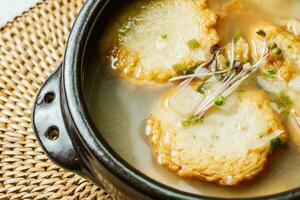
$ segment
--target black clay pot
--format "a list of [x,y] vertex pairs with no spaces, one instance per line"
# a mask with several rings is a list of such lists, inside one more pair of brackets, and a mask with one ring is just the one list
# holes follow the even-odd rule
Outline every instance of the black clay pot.
[[[77,19],[70,36],[68,43],[64,61],[55,73],[46,82],[39,93],[36,101],[33,113],[33,123],[35,132],[44,150],[52,161],[65,168],[93,181],[93,182],[106,189],[116,199],[135,199],[139,200],[148,199],[163,200],[172,199],[176,200],[217,199],[212,197],[200,196],[190,194],[176,190],[155,181],[139,172],[118,156],[101,136],[101,130],[96,129],[91,120],[84,101],[83,94],[83,86],[84,80],[88,78],[85,72],[86,66],[84,60],[88,51],[92,51],[89,47],[89,43],[93,42],[93,37],[94,33],[101,32],[101,27],[110,16],[111,13],[117,12],[116,8],[125,1],[119,0],[87,0]],[[252,198],[256,200],[263,199],[275,199],[279,200],[300,199],[300,189],[295,190],[271,196]]]

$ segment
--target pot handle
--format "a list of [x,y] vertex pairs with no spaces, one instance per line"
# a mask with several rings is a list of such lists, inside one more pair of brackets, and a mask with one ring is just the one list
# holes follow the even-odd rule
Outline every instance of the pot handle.
[[64,168],[65,168],[93,181],[93,177],[78,153],[77,149],[79,148],[77,144],[70,138],[73,133],[68,133],[65,120],[63,116],[61,96],[60,90],[61,78],[61,71],[62,65],[60,65],[58,69],[54,72],[44,84],[40,90],[38,94],[35,102],[32,116],[33,126],[34,131],[37,137],[40,144],[44,151],[53,162]]

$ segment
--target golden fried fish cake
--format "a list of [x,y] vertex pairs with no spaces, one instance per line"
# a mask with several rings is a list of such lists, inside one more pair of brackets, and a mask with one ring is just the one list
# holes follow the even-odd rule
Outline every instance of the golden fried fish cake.
[[[257,27],[253,33],[252,41],[253,41],[254,56],[257,60],[261,55],[261,51],[265,43],[273,53],[264,63],[260,71],[260,75],[257,80],[260,86],[266,91],[270,93],[275,94],[279,96],[283,96],[286,102],[285,107],[291,107],[288,109],[294,109],[298,110],[300,104],[298,100],[298,96],[300,91],[300,38],[295,35],[297,33],[291,33],[291,27],[286,27],[281,27],[273,25],[262,25]],[[260,37],[256,32],[260,30],[266,33],[266,37],[264,38]],[[278,111],[286,117],[289,113],[282,113],[280,106]],[[266,40],[266,43],[263,41]]]
[[[300,50],[300,40],[296,36],[289,32],[284,28],[272,25],[263,25],[256,28],[253,32],[252,42],[253,48],[252,46],[253,52],[253,56],[257,61],[261,56],[265,45],[271,47],[268,45],[274,44],[272,45],[277,47],[271,50],[275,52],[269,57],[261,68],[263,73],[267,74],[268,70],[272,70],[277,73],[284,80],[288,82],[294,78],[300,71],[300,56],[299,58]],[[263,31],[266,35],[265,39],[258,34],[257,33],[258,31]],[[266,43],[263,41],[266,40]]]
[[259,90],[253,90],[242,92],[236,92],[226,98],[226,102],[223,106],[213,108],[208,112],[200,123],[189,127],[182,127],[182,120],[188,117],[201,99],[203,96],[190,86],[174,93],[174,89],[170,90],[158,100],[153,109],[149,119],[147,128],[149,135],[153,154],[159,164],[166,166],[171,170],[175,172],[182,177],[194,178],[205,181],[212,182],[222,185],[237,185],[243,181],[251,179],[258,175],[265,167],[271,152],[273,149],[272,142],[280,140],[283,144],[287,137],[278,115],[272,109],[266,94]]
[[[216,15],[207,8],[207,4],[205,0],[160,0],[158,1],[151,1],[148,5],[143,7],[141,11],[130,17],[123,23],[119,29],[118,39],[111,52],[112,62],[113,69],[123,75],[139,80],[143,80],[160,83],[165,82],[170,78],[176,75],[179,69],[187,69],[208,60],[210,47],[218,42],[219,38],[215,29],[217,19]],[[127,10],[128,13],[135,13]]]

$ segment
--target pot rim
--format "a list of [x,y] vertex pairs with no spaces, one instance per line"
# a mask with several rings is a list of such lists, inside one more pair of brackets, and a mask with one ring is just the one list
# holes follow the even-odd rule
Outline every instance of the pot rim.
[[[108,144],[95,127],[90,117],[84,102],[81,80],[81,69],[83,64],[85,49],[91,31],[99,16],[110,0],[87,0],[79,14],[73,26],[67,45],[62,73],[62,78],[64,86],[66,102],[71,117],[82,141],[92,155],[109,171],[129,186],[151,198],[160,199],[189,199],[226,200],[227,198],[218,198],[184,192],[162,184],[143,174],[129,164],[118,155]],[[249,198],[242,198],[249,200],[276,199],[292,199],[300,196],[300,187],[295,189],[277,194],[265,196]],[[231,199],[239,199],[237,198],[229,198]]]

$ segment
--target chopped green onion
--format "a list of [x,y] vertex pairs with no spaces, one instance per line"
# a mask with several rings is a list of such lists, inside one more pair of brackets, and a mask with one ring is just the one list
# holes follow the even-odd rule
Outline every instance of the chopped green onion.
[[267,70],[267,75],[271,78],[275,78],[276,76],[276,72],[274,70],[270,69]]
[[182,121],[181,122],[181,126],[185,128],[189,127],[190,125],[190,120],[184,120]]
[[287,48],[291,49],[293,47],[290,45],[288,45]]
[[237,73],[237,71],[235,70],[231,70],[233,71],[225,72],[220,74],[216,74],[215,77],[217,80],[222,81],[227,77],[225,76],[231,76],[231,77],[236,75]]
[[237,27],[234,33],[234,39],[235,41],[239,40],[242,36],[242,29],[239,27],[238,29]]
[[[239,60],[234,60],[233,63],[233,67],[236,67],[241,66],[241,61]],[[227,67],[230,67],[231,63],[231,61],[227,60],[225,64]]]
[[231,63],[230,62],[228,59],[226,62],[226,66],[229,67]]
[[168,37],[168,35],[167,34],[163,34],[159,37],[162,39],[167,39]]
[[189,75],[194,73],[194,71],[190,69],[184,69],[178,72],[180,73],[178,74],[183,75]]
[[175,64],[171,66],[173,67],[172,68],[177,74],[182,75],[187,75],[192,74],[194,73],[194,69],[192,68],[187,69],[186,67],[181,64]]
[[194,49],[200,47],[200,43],[195,39],[192,39],[187,42],[188,46],[190,49]]
[[172,64],[172,69],[176,72],[178,73],[179,72],[183,70],[185,68],[181,65],[183,64],[174,64],[173,66]]
[[270,94],[271,100],[274,104],[275,103],[278,108],[278,109],[283,116],[284,117],[288,117],[290,113],[291,108],[293,104],[293,103],[289,96],[288,96],[283,93],[278,94],[280,95],[274,94]]
[[247,62],[251,64],[252,66],[254,63],[254,62],[252,58],[249,58]]
[[277,137],[277,138],[271,140],[270,143],[270,152],[271,154],[274,153],[275,150],[279,148],[281,143],[281,139]]
[[207,85],[204,81],[197,89],[197,93],[198,92],[201,94],[205,94],[205,93],[208,88],[207,89]]
[[259,74],[261,73],[261,69],[259,68],[257,68],[256,73]]
[[201,117],[200,119],[199,116],[195,116],[188,119],[184,119],[186,120],[181,121],[181,126],[185,128],[189,128],[188,127],[197,125],[203,122],[203,118]]
[[222,81],[225,77],[225,75],[223,75],[228,73],[224,73],[222,74],[216,74],[215,77],[218,81]]
[[272,50],[276,48],[277,48],[277,44],[274,42],[272,42],[268,44],[268,48]]
[[242,62],[239,60],[234,60],[233,65],[235,66],[240,64]]
[[273,53],[278,55],[281,54],[282,50],[281,49],[277,47],[278,48],[273,49],[272,51]]
[[264,137],[266,134],[264,133],[260,133],[259,136],[260,139]]
[[220,106],[224,104],[224,97],[222,96],[217,96],[214,101],[215,105]]
[[270,143],[270,154],[272,154],[279,148],[283,149],[287,149],[289,146],[288,142],[284,141],[283,141],[278,137],[276,138],[271,140]]

